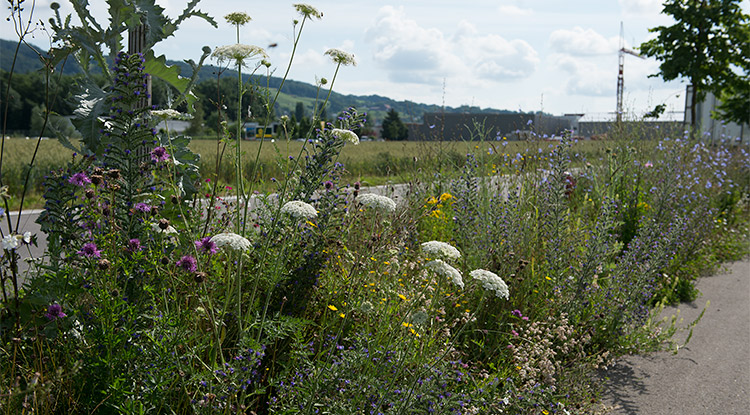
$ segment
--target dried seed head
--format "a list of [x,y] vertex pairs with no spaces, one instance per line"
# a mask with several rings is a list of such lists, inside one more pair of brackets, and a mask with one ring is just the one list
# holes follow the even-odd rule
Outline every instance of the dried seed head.
[[98,268],[101,270],[106,270],[110,268],[111,264],[111,263],[109,260],[105,259],[100,259],[97,263]]

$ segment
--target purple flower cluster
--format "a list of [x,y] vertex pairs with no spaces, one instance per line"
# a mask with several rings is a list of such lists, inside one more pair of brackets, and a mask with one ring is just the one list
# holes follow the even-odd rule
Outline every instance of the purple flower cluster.
[[177,267],[187,272],[193,273],[197,271],[197,261],[195,257],[188,255],[180,257],[182,258],[176,262]]
[[150,154],[152,161],[157,162],[165,162],[169,160],[170,156],[165,147],[159,146],[153,149]]
[[97,247],[95,243],[85,243],[81,249],[77,254],[82,255],[88,258],[101,258],[101,251]]
[[68,179],[68,182],[74,185],[82,187],[86,185],[91,183],[91,179],[83,172],[80,172],[76,173]]
[[198,252],[202,253],[211,254],[215,254],[218,250],[216,243],[211,240],[211,237],[205,237],[198,240],[194,242],[194,243]]

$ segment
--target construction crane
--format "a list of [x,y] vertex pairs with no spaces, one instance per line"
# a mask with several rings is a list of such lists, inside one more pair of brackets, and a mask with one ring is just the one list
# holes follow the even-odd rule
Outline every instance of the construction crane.
[[619,69],[617,81],[617,97],[616,120],[618,125],[622,122],[623,107],[624,81],[624,65],[625,53],[642,59],[646,59],[634,51],[625,47],[624,44],[624,31],[623,24],[621,21],[619,44],[618,61],[619,59]]

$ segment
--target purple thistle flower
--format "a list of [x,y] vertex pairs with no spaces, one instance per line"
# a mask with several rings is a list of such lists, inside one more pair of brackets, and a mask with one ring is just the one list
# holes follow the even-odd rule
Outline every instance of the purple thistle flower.
[[151,152],[151,157],[152,161],[157,162],[168,161],[170,157],[165,148],[161,146],[159,146],[154,148]]
[[140,202],[135,205],[135,210],[141,212],[146,213],[150,213],[151,209],[151,206],[145,203],[141,202]]
[[85,244],[84,244],[81,250],[77,252],[80,255],[91,258],[93,257],[96,258],[100,258],[101,256],[101,252],[97,247],[95,243],[87,243]]
[[211,241],[211,237],[205,237],[195,242],[196,249],[200,252],[205,253],[211,254],[215,254],[218,250],[215,242]]
[[135,238],[128,240],[128,251],[133,252],[140,251],[141,249],[141,243],[139,239]]
[[91,179],[83,172],[80,172],[76,173],[68,179],[68,182],[74,185],[83,187],[87,184],[91,183]]
[[177,261],[176,265],[180,268],[187,272],[191,272],[192,273],[197,271],[197,260],[193,256],[185,255],[181,259]]
[[58,318],[66,317],[67,315],[62,311],[62,307],[58,304],[56,303],[48,306],[48,309],[46,314],[44,315],[50,320],[54,320]]
[[516,309],[511,312],[512,315],[521,318],[519,317],[523,317],[523,316],[520,310]]

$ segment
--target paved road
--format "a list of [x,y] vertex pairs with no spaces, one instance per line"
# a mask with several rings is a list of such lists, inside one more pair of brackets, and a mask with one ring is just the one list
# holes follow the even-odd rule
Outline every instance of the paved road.
[[[696,284],[702,295],[695,302],[679,305],[684,325],[696,318],[710,299],[710,303],[702,320],[695,328],[690,343],[676,355],[668,352],[663,352],[648,356],[630,356],[622,359],[604,374],[608,379],[604,398],[605,404],[613,408],[610,414],[619,415],[648,414],[653,415],[679,414],[683,415],[734,414],[750,414],[750,259],[728,265],[728,269],[713,276],[700,279]],[[677,309],[665,309],[663,315],[673,315]],[[685,339],[686,331],[676,336],[679,340]]]

